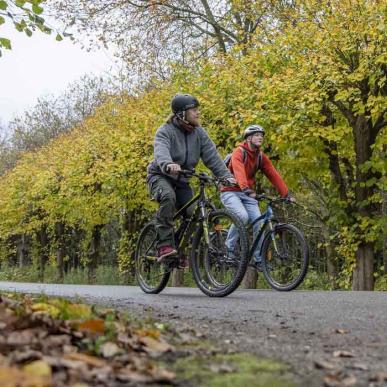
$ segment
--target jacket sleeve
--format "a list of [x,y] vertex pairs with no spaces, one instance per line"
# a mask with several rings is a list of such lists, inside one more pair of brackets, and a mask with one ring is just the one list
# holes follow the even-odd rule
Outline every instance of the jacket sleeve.
[[233,173],[236,180],[241,190],[248,188],[249,188],[248,181],[246,173],[245,166],[243,159],[243,154],[241,149],[238,145],[238,148],[233,151],[231,158],[231,164]]
[[155,136],[154,143],[154,154],[155,160],[157,164],[164,173],[165,171],[165,167],[169,164],[173,162],[170,152],[171,146],[171,140],[168,135],[168,131],[161,127],[157,131]]
[[272,163],[268,157],[264,154],[263,153],[262,166],[262,171],[269,180],[277,190],[281,197],[285,197],[288,193],[288,191],[289,191],[287,186],[283,180],[280,175],[274,167]]
[[201,147],[200,154],[205,166],[209,168],[213,172],[216,177],[221,178],[231,178],[233,177],[231,173],[225,164],[218,152],[215,145],[203,128],[200,128],[201,138]]

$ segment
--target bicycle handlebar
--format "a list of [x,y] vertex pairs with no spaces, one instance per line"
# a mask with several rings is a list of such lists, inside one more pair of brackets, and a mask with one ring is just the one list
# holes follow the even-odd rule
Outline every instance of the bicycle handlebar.
[[291,201],[287,198],[278,198],[269,196],[265,194],[260,194],[256,196],[256,200],[261,201],[259,200],[264,200],[270,203],[281,202],[291,203]]
[[[185,177],[194,177],[203,182],[208,183],[221,184],[226,186],[230,186],[234,185],[228,182],[227,178],[222,178],[212,177],[209,175],[203,172],[199,173],[196,173],[195,169],[190,170],[186,170],[182,169],[176,173]],[[168,172],[168,169],[165,171]]]

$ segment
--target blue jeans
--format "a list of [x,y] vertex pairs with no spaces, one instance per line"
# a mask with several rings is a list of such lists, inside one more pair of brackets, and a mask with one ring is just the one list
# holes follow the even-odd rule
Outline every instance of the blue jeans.
[[[252,223],[261,216],[261,212],[259,208],[257,200],[246,195],[240,191],[227,191],[221,193],[221,200],[225,208],[235,213],[246,227],[248,223]],[[235,226],[233,225],[229,228],[226,244],[229,251],[234,251],[235,245],[238,239],[238,233]],[[255,262],[261,262],[260,250],[262,241],[260,240],[253,255]],[[256,222],[253,227],[253,236],[256,237],[263,221]]]

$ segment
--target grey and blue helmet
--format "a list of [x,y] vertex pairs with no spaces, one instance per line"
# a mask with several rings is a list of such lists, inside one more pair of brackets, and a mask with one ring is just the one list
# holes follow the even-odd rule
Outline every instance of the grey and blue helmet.
[[244,139],[248,138],[247,137],[252,135],[256,133],[262,133],[263,136],[265,134],[265,130],[259,125],[251,125],[247,127],[244,132]]

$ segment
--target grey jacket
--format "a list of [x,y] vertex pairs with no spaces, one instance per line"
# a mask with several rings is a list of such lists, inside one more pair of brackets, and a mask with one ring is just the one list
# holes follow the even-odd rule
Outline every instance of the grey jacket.
[[[198,127],[191,133],[184,130],[176,126],[172,123],[166,123],[159,128],[156,133],[154,143],[154,160],[147,166],[148,177],[148,181],[155,175],[165,175],[175,180],[179,180],[177,176],[165,172],[166,166],[171,163],[179,164],[184,169],[192,169],[196,167],[201,157],[206,166],[219,178],[229,178],[233,177],[217,151],[215,145],[206,132],[202,127]],[[187,182],[187,178],[181,177],[179,182]]]

